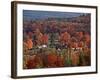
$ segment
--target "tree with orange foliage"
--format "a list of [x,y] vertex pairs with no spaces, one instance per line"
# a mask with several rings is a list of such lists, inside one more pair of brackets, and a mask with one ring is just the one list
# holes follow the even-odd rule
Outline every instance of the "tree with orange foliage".
[[90,47],[91,45],[90,46],[91,40],[91,38],[89,34],[84,34],[84,35],[83,39],[82,39],[84,43],[84,47]]
[[28,39],[27,41],[28,49],[32,49],[33,45],[32,39]]
[[48,37],[45,33],[41,38],[41,43],[43,44],[47,44],[48,42]]
[[76,42],[72,42],[71,45],[71,49],[72,47],[75,51],[78,47],[78,43]]
[[79,52],[73,52],[72,54],[71,52],[71,57],[72,65],[74,66],[78,66],[79,62],[79,58],[80,56]]
[[70,44],[71,48],[75,48],[74,49],[78,48],[78,45],[77,38],[73,37],[72,36]]
[[31,38],[27,35],[25,41],[24,39],[24,43],[23,43],[25,48],[30,49],[34,48],[33,47],[33,43]]
[[36,29],[35,33],[37,41],[36,41],[38,45],[41,45],[42,39],[43,34],[41,33],[39,29]]
[[84,35],[85,39],[85,42],[88,47],[90,47],[91,39],[89,34],[85,34],[87,35]]
[[70,34],[67,32],[65,32],[61,34],[59,38],[60,42],[63,44],[67,44],[69,42],[70,38]]

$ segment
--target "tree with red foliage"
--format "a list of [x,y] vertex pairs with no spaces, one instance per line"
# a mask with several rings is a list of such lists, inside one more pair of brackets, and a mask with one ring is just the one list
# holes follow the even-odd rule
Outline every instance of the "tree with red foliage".
[[31,38],[33,37],[33,32],[30,31],[30,33],[29,31],[27,35]]
[[43,67],[43,62],[41,61],[43,61],[41,57],[38,55],[36,55],[32,57],[27,60],[27,64],[26,65],[28,69],[37,68]]
[[83,32],[79,31],[81,32],[76,32],[75,34],[77,39],[80,41],[83,37]]
[[36,64],[34,60],[36,55],[32,56],[28,56],[30,57],[26,58],[27,60],[26,65],[27,69],[31,69],[36,68]]
[[30,59],[28,60],[26,65],[28,69],[31,69],[36,68],[36,62],[35,64],[34,60]]
[[47,66],[50,67],[56,67],[57,59],[57,55],[53,54],[48,54],[47,59],[48,62]]
[[59,67],[63,67],[64,65],[64,58],[60,56],[58,56],[57,59],[57,66]]
[[84,46],[84,45],[83,41],[79,41],[81,42],[78,42],[78,47],[81,51],[82,49]]

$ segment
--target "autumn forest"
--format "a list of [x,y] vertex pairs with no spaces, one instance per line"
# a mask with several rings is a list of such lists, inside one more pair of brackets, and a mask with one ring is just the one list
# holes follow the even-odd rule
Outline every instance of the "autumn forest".
[[27,11],[23,11],[23,69],[28,69],[53,68],[69,67],[90,66],[91,64],[91,24],[90,26],[91,22],[91,14],[87,13],[79,13],[61,12],[57,12],[35,11],[29,11],[25,10]]

